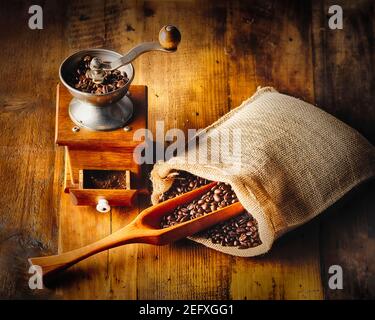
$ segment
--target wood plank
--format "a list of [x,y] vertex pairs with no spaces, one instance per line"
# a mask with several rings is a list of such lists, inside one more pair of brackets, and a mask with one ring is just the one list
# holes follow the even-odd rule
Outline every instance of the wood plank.
[[165,131],[172,128],[179,128],[187,132],[188,128],[196,129],[203,128],[228,111],[227,100],[227,75],[223,45],[226,16],[226,2],[206,2],[182,1],[171,2],[165,1],[139,1],[122,15],[119,20],[119,28],[124,28],[127,24],[131,24],[135,31],[126,33],[124,37],[128,36],[132,41],[119,43],[121,51],[126,51],[135,43],[142,41],[157,40],[159,29],[167,23],[175,24],[181,32],[183,37],[176,53],[166,54],[156,52],[146,54],[135,61],[136,77],[133,84],[146,84],[149,88],[149,127],[155,135],[156,121],[165,120]]
[[[76,207],[71,204],[71,200],[68,194],[62,194],[59,209],[59,252],[71,250],[88,244],[110,234],[111,231],[110,214],[100,214],[92,207]],[[105,13],[104,11],[105,3],[99,0],[92,1],[76,1],[69,3],[66,17],[64,38],[66,48],[70,52],[65,54],[67,55],[84,48],[93,47],[98,47],[104,45],[105,31]],[[109,297],[108,258],[108,252],[104,252],[80,263],[64,273],[60,279],[55,285],[55,289],[59,297],[65,299],[104,299]],[[60,174],[64,175],[62,169]]]
[[[115,3],[116,9],[120,13],[114,20],[114,26],[107,32],[108,41],[121,52],[126,52],[131,46],[143,41],[157,40],[159,29],[167,23],[175,24],[182,32],[182,40],[177,52],[173,54],[149,53],[139,58],[134,64],[136,72],[134,84],[146,84],[149,89],[149,127],[155,136],[156,121],[164,120],[165,131],[171,128],[182,128],[186,133],[189,128],[203,128],[228,111],[226,88],[225,54],[222,46],[226,7],[225,3],[201,2],[180,2],[140,1],[123,4]],[[115,298],[162,299],[190,299],[194,298],[207,299],[218,299],[228,297],[229,278],[232,258],[187,241],[182,241],[175,244],[161,247],[155,247],[148,245],[133,245],[111,250],[112,290]],[[125,224],[135,212],[131,211],[112,211],[112,229],[116,230]],[[148,200],[139,203],[143,206],[150,204]],[[188,62],[194,51],[194,61]],[[127,31],[127,25],[136,31]],[[120,34],[117,30],[126,30]],[[205,28],[201,29],[203,20]]]
[[[108,271],[110,286],[110,299],[137,299],[138,297],[137,279],[142,276],[138,271],[138,253],[139,249],[143,245],[135,244],[131,244],[109,250]],[[140,211],[137,206],[133,208],[113,208],[111,211],[111,232],[114,232],[126,225],[135,218]]]
[[[311,52],[312,45],[310,35],[311,28],[310,21],[310,2],[291,1],[287,3],[264,1],[252,1],[245,3],[238,1],[233,3],[232,7],[228,10],[231,14],[228,18],[228,30],[226,36],[226,46],[229,58],[229,90],[231,107],[235,107],[254,92],[257,86],[273,86],[280,91],[313,102],[314,98],[312,57]],[[317,223],[302,227],[298,233],[278,240],[271,252],[260,258],[251,259],[235,258],[232,264],[231,289],[231,299],[321,299],[323,295],[320,279],[319,250],[319,227]]]
[[[315,240],[317,237],[318,223],[313,222],[285,236],[277,241],[271,251],[264,256],[247,259],[236,258],[233,267],[231,290],[233,299],[285,299],[289,300],[322,299],[322,294],[319,259],[317,257],[319,250],[319,242]],[[301,244],[305,245],[305,254]]]
[[3,46],[0,52],[0,72],[2,80],[0,84],[0,174],[1,178],[0,197],[0,298],[53,297],[53,291],[30,290],[28,286],[28,257],[55,252],[57,248],[57,203],[60,197],[54,191],[55,148],[53,143],[55,91],[50,89],[57,83],[58,76],[56,72],[59,63],[66,53],[63,41],[63,19],[66,8],[65,3],[49,2],[44,4],[44,22],[47,27],[42,31],[29,29],[27,24],[29,3],[25,1],[1,2],[0,36]]
[[[61,197],[61,203],[59,209],[59,253],[75,249],[86,245],[105,237],[111,233],[110,218],[110,214],[101,214],[96,211],[95,207],[80,207],[72,205],[69,195],[64,193]],[[62,274],[55,285],[56,291],[58,296],[64,299],[104,299],[109,297],[108,258],[108,251],[105,251],[79,263]]]
[[[109,298],[114,299],[137,299],[137,279],[138,275],[137,264],[138,260],[137,256],[139,244],[131,244],[110,250],[108,254],[108,266]],[[119,52],[124,52],[140,41],[140,38],[136,39],[136,42],[129,42],[129,32],[126,31],[126,24],[130,24],[129,13],[130,10],[134,14],[136,2],[134,1],[121,2],[117,1],[107,1],[104,9],[105,13],[105,18],[106,34],[103,43],[105,47],[112,48]],[[110,213],[111,225],[111,232],[115,231],[129,223],[139,212],[138,207],[132,208],[112,208]],[[135,62],[135,81],[138,75],[137,62]],[[142,33],[136,32],[137,36],[140,37]],[[137,15],[131,16],[130,17],[137,19]],[[126,17],[123,21],[121,17]],[[140,83],[143,85],[147,83]]]
[[344,30],[329,30],[327,17],[328,9],[331,4],[329,1],[320,1],[314,2],[313,19],[313,30],[315,66],[314,71],[316,103],[330,113],[359,131],[371,142],[375,143],[375,113],[373,109],[373,104],[375,93],[374,71],[373,66],[375,58],[375,50],[373,45],[375,28],[374,17],[375,11],[373,1],[367,0],[356,3],[348,0],[341,0],[334,3],[342,6],[344,14]]
[[[373,102],[375,98],[375,75],[372,67],[375,62],[375,50],[373,45],[375,26],[373,19],[375,12],[375,7],[373,1],[354,2],[343,0],[334,3],[342,6],[344,14],[344,30],[332,30],[328,28],[327,12],[331,3],[327,1],[315,1],[313,7],[313,31],[315,66],[314,72],[316,101],[318,105],[359,131],[370,141],[374,144],[375,136]],[[320,240],[321,244],[322,276],[326,299],[375,298],[374,280],[375,264],[374,255],[375,245],[374,234],[375,222],[373,213],[375,206],[374,192],[375,188],[374,183],[368,183],[353,192],[337,205],[332,208],[325,214],[326,218],[321,222],[321,233]],[[331,290],[328,286],[329,275],[328,270],[331,265],[339,265],[343,268],[344,284],[343,290]]]

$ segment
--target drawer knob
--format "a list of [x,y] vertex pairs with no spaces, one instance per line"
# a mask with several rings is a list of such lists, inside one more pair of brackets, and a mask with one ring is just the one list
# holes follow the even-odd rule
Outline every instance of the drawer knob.
[[109,212],[111,208],[107,200],[102,198],[103,199],[99,199],[98,204],[97,202],[96,210],[101,213],[105,213]]

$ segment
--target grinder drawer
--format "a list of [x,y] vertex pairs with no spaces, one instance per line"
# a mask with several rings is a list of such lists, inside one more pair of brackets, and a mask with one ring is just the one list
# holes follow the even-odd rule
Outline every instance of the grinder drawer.
[[132,206],[134,202],[137,193],[137,189],[131,189],[131,174],[129,170],[88,170],[80,170],[78,188],[69,188],[69,192],[74,205],[89,206],[96,206],[97,210],[101,212],[106,212],[110,210],[110,206]]

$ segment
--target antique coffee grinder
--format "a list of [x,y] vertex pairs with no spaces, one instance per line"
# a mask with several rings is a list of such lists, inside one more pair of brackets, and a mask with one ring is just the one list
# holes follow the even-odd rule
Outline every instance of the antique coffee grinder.
[[[73,204],[78,205],[95,206],[99,212],[108,212],[111,206],[131,206],[136,195],[142,187],[141,178],[141,166],[133,159],[133,150],[143,141],[133,141],[133,134],[136,130],[147,128],[147,88],[143,86],[130,86],[134,76],[134,68],[131,62],[140,55],[149,51],[175,52],[181,39],[180,31],[172,25],[166,25],[159,32],[159,42],[145,42],[132,49],[124,56],[114,51],[103,49],[89,49],[80,51],[70,56],[64,60],[60,67],[60,79],[63,85],[58,84],[57,91],[56,132],[56,144],[65,147],[65,192],[70,194]],[[92,57],[88,69],[85,74],[86,80],[90,80],[99,87],[104,89],[100,92],[89,92],[72,83],[72,76],[76,71],[78,66],[86,57]],[[107,87],[104,83],[115,69],[118,74],[126,74],[126,82],[122,82],[120,86],[112,86],[112,90],[107,92]],[[83,88],[87,87],[85,81]]]

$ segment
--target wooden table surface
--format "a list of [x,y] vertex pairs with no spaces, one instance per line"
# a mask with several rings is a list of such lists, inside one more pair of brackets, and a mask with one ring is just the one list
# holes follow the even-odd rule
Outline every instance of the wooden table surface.
[[[277,241],[270,253],[262,257],[244,259],[222,254],[185,240],[168,246],[130,245],[104,252],[81,263],[67,272],[57,284],[45,290],[29,290],[26,258],[76,248],[107,235],[128,223],[140,210],[115,209],[108,215],[100,215],[92,208],[74,208],[62,192],[63,152],[54,145],[55,109],[55,88],[58,81],[58,67],[65,57],[77,50],[90,47],[104,47],[123,52],[142,41],[156,40],[160,27],[168,22],[180,27],[183,39],[177,54],[148,53],[134,62],[136,73],[134,84],[148,85],[149,113],[149,126],[154,132],[156,120],[166,120],[166,128],[203,128],[239,104],[260,86],[272,85],[280,91],[312,102],[355,128],[371,141],[375,143],[375,119],[374,104],[375,92],[374,1],[334,1],[344,9],[344,30],[328,29],[328,9],[330,1],[117,1],[80,1],[44,1],[44,30],[30,30],[27,24],[30,1],[0,1],[0,33],[2,44],[0,59],[0,298],[149,299],[304,299],[375,298],[375,217],[374,182],[363,185],[315,220]],[[328,267],[335,264],[342,266],[344,274],[344,290],[330,290],[328,286]],[[144,208],[150,200],[145,199],[138,204]]]

